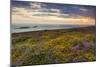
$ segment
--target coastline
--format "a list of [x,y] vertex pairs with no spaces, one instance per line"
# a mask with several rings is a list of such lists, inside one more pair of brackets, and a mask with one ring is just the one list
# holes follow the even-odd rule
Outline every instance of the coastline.
[[[31,33],[29,34],[34,33],[40,33],[47,32],[51,32],[64,31],[71,31],[69,30],[78,31],[88,31],[92,29],[93,30],[97,29],[96,28],[96,26],[90,26],[86,27],[74,28],[63,29],[59,29],[49,30],[45,30],[33,31],[24,32],[14,33],[10,33],[13,35],[17,35],[26,34]],[[94,30],[94,32],[95,32],[95,31]]]
[[17,33],[13,33],[12,36],[12,49],[11,47],[12,55],[12,65],[19,65],[17,66],[24,65],[33,65],[44,64],[48,64],[65,63],[82,62],[88,62],[95,61],[96,59],[96,27],[94,26],[89,27],[78,28],[68,29],[52,30],[36,31],[29,32]]

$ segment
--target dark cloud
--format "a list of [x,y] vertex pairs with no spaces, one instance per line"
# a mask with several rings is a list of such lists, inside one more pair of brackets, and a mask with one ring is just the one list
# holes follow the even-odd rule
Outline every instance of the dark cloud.
[[[96,7],[94,6],[78,5],[69,5],[71,4],[67,5],[69,4],[64,4],[50,3],[42,3],[38,2],[24,1],[12,1],[12,7],[21,8],[25,8],[26,10],[31,9],[32,10],[33,8],[33,12],[36,8],[39,12],[43,12],[46,13],[44,12],[51,13],[49,12],[54,13],[58,13],[62,14],[63,17],[68,17],[68,16],[72,17],[76,16],[74,17],[81,16],[86,16],[94,18],[96,17]],[[12,10],[15,12],[18,12],[14,10]],[[65,15],[68,14],[70,15]],[[50,15],[49,13],[48,15]]]

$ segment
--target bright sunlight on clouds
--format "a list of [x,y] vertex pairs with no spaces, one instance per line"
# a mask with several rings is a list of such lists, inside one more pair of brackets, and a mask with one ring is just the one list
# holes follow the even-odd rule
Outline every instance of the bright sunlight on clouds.
[[74,25],[72,24],[81,25],[94,25],[95,23],[95,9],[94,7],[96,6],[89,6],[75,5],[59,4],[48,3],[32,2],[28,2],[14,1],[12,7],[12,23],[28,23],[43,24],[65,24]]

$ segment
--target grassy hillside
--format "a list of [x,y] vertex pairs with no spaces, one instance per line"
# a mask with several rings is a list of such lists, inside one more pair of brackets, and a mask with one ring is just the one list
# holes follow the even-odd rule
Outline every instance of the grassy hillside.
[[29,65],[46,64],[63,63],[75,62],[79,62],[94,61],[96,60],[95,52],[96,46],[95,48],[96,42],[95,31],[95,27],[93,26],[89,27],[80,28],[70,29],[54,30],[35,31],[33,32],[18,33],[12,34],[12,46],[11,44],[12,48],[11,47],[12,55],[12,65]]

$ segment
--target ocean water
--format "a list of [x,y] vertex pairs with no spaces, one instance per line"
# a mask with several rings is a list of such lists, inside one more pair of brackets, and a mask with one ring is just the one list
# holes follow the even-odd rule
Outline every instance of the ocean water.
[[11,32],[14,33],[24,32],[35,31],[44,30],[48,30],[61,29],[67,29],[72,28],[85,27],[83,26],[78,25],[74,25],[60,24],[12,24],[11,27]]

